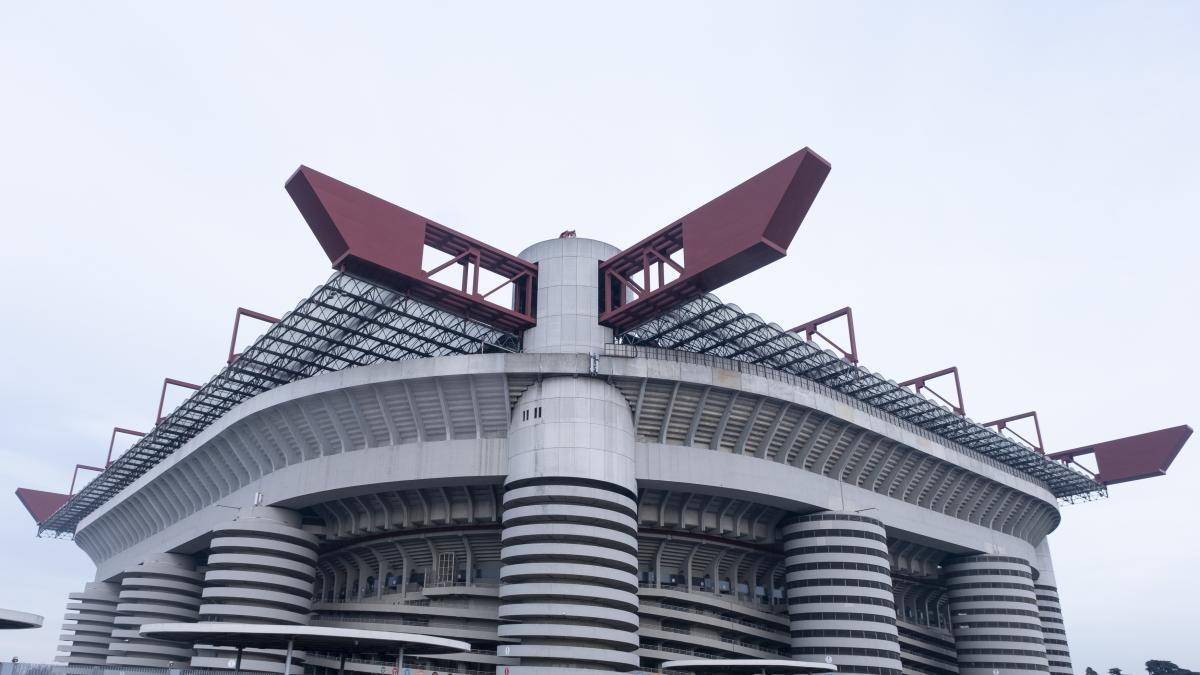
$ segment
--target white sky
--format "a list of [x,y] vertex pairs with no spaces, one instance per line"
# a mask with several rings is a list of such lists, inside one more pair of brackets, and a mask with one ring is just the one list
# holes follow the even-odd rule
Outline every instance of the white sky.
[[[4,277],[0,338],[0,495],[21,486],[64,491],[74,462],[101,463],[112,426],[150,427],[162,376],[203,382],[222,365],[235,306],[284,313],[329,274],[327,262],[281,185],[302,162],[512,252],[566,229],[626,246],[805,144],[831,160],[834,170],[785,260],[721,290],[722,298],[787,326],[847,304],[854,306],[864,364],[899,379],[955,364],[962,370],[969,414],[980,421],[1036,408],[1051,450],[1200,420],[1196,254],[1200,176],[1200,3],[738,3],[352,4],[12,3],[0,6],[0,269]],[[1193,491],[1200,482],[1200,447],[1184,451],[1167,477],[1116,487],[1106,502],[1067,507],[1052,541],[1075,667],[1137,671],[1152,657],[1199,669],[1200,544]],[[0,636],[0,658],[46,661],[54,655],[66,596],[92,577],[93,566],[71,542],[34,539],[34,526],[14,497],[0,497],[0,606],[45,614],[45,629]]]

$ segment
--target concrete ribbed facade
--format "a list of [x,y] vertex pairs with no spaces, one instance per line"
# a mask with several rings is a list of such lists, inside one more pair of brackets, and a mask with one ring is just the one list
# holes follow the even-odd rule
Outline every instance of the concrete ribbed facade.
[[788,606],[793,658],[804,661],[821,661],[827,656],[840,672],[868,675],[899,675],[901,668],[898,632],[885,526],[877,520],[852,513],[823,513],[799,518],[782,526],[783,544],[786,557]]
[[[523,351],[382,362],[314,376],[269,390],[238,406],[81,523],[75,539],[99,567],[85,617],[64,649],[68,663],[98,664],[174,657],[126,633],[120,653],[109,648],[114,615],[122,632],[151,617],[185,616],[190,601],[199,620],[274,622],[417,632],[469,641],[472,653],[405,659],[414,672],[527,674],[655,671],[666,660],[685,658],[827,658],[843,672],[870,675],[983,675],[1034,670],[1068,673],[1046,537],[1059,523],[1057,504],[1046,484],[812,382],[710,356],[614,347],[612,331],[597,324],[597,263],[617,249],[586,239],[557,239],[532,246],[522,256],[538,263],[537,326],[523,335]],[[233,652],[196,645],[193,666],[228,669]],[[282,654],[247,652],[244,669],[280,673]],[[378,673],[392,665],[379,655],[359,654],[346,665],[351,672]],[[337,669],[332,654],[303,654],[309,668]],[[168,559],[179,563],[173,576],[158,571]],[[178,581],[169,594],[145,585]],[[118,587],[132,603],[119,612]]]
[[1027,560],[1010,556],[982,555],[954,559],[944,566],[954,637],[957,648],[959,671],[962,675],[993,675],[995,670],[1010,671],[1014,670],[1048,672],[1049,668],[1033,579],[1033,570]]

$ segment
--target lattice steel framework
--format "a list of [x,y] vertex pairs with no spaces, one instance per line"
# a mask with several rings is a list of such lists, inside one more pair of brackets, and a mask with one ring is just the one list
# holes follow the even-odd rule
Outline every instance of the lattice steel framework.
[[1091,478],[925,398],[878,374],[874,373],[773,324],[768,324],[756,315],[745,313],[735,305],[722,303],[716,296],[705,295],[627,331],[620,338],[625,343],[705,354],[762,365],[822,384],[956,444],[996,460],[1044,483],[1055,496],[1068,501],[1106,495],[1105,487]]
[[39,526],[39,534],[70,535],[85,517],[241,402],[275,387],[322,373],[384,361],[461,354],[519,350],[520,338],[484,324],[455,316],[399,293],[338,272],[185,401]]

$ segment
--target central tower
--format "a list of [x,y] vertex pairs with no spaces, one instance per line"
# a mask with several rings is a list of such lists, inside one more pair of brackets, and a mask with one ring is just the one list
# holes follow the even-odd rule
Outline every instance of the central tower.
[[[549,377],[528,388],[514,409],[507,444],[507,475],[503,502],[500,599],[498,636],[519,641],[501,648],[503,655],[520,658],[518,672],[533,673],[589,670],[625,671],[638,669],[637,526],[633,420],[626,400],[614,386],[593,378]],[[578,355],[599,351],[611,338],[611,330],[598,325],[596,264],[617,250],[601,242],[570,237],[541,242],[524,251],[521,257],[539,264],[536,310],[537,326],[524,333],[526,351]]]

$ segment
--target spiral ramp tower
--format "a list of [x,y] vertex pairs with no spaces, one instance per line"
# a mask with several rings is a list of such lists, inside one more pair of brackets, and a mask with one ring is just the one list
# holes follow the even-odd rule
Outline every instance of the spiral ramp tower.
[[839,666],[859,667],[895,672],[901,669],[899,641],[885,525],[876,519],[852,513],[831,512],[798,518],[782,527],[787,568],[787,591],[792,640],[792,655],[799,661],[818,661],[827,656],[840,655]]
[[68,666],[101,666],[105,664],[110,652],[114,622],[117,610],[119,588],[118,584],[103,582],[90,582],[82,591],[70,593],[63,625],[62,644],[58,650],[62,653],[56,658]]
[[187,556],[165,554],[128,570],[122,577],[107,665],[120,666],[166,667],[189,662],[192,656],[191,646],[150,639],[140,635],[139,629],[144,624],[179,622],[194,622],[198,618],[203,575],[195,570],[193,561]]
[[[318,538],[302,529],[300,515],[285,509],[255,506],[244,509],[236,520],[215,527],[208,548],[209,552],[198,614],[202,621],[296,625],[308,625],[312,604],[316,567]],[[248,670],[283,672],[285,654],[278,650],[252,649],[242,655],[242,666]],[[198,667],[226,667],[235,654],[232,650],[199,644],[191,665]],[[303,660],[303,653],[293,656],[296,663]]]
[[[69,533],[97,565],[96,581],[72,596],[61,659],[71,665],[232,667],[235,653],[224,646],[156,643],[137,632],[146,623],[202,621],[322,626],[417,633],[467,641],[470,653],[404,656],[409,673],[538,675],[655,672],[666,661],[734,658],[815,660],[856,675],[1069,674],[1070,656],[1047,539],[1060,522],[1059,500],[1100,496],[1105,484],[860,366],[854,353],[832,354],[809,341],[706,293],[783,255],[829,167],[805,149],[627,250],[567,233],[513,256],[302,166],[287,188],[339,271],[280,319],[254,314],[272,327],[77,495],[30,509],[44,532]],[[390,673],[396,655],[363,651],[344,663],[350,673]],[[1168,441],[1136,441],[1164,469],[1190,431],[1173,430]],[[281,674],[285,655],[269,650],[246,650],[241,669]],[[294,661],[321,675],[341,669],[338,654],[309,651]],[[426,247],[444,254],[439,264],[415,255]],[[1126,464],[1120,480],[1152,470]],[[1103,444],[1069,452],[1107,453]]]

